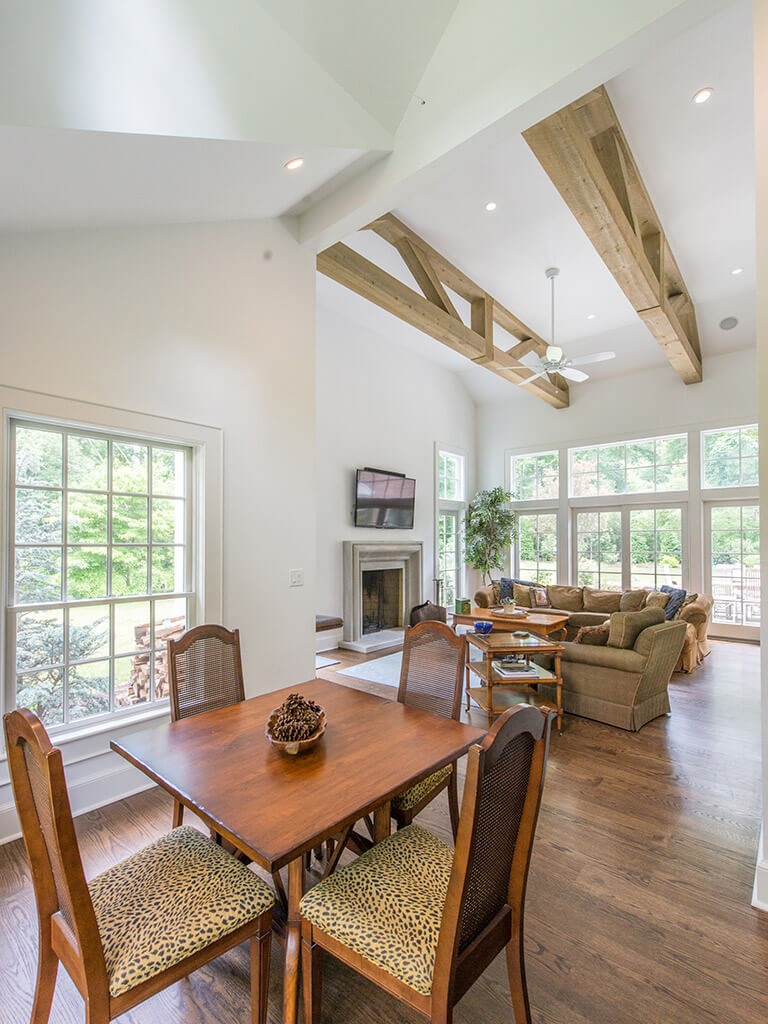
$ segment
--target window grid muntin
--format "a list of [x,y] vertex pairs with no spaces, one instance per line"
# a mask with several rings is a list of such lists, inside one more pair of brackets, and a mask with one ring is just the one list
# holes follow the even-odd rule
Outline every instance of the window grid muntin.
[[[119,432],[74,427],[45,420],[11,417],[9,433],[9,511],[7,591],[12,600],[5,606],[12,619],[12,642],[8,644],[7,666],[12,705],[16,706],[20,679],[56,670],[62,670],[62,720],[48,727],[54,732],[72,724],[94,723],[111,716],[123,717],[155,703],[156,659],[163,649],[157,647],[157,602],[183,601],[185,625],[189,629],[194,596],[191,589],[192,569],[192,447],[141,435],[126,435]],[[19,618],[23,614],[48,610],[63,610],[63,662],[17,670],[17,634]],[[52,491],[61,494],[61,539],[59,543],[16,543],[16,494],[18,490]],[[16,551],[33,547],[60,551],[59,600],[16,604]],[[57,434],[61,437],[61,477],[58,485],[34,484],[18,480],[17,453],[17,432],[19,428]],[[109,604],[109,653],[70,661],[70,609]],[[69,488],[69,440],[71,436],[92,437],[107,442],[107,490],[79,487]],[[106,548],[107,594],[92,598],[70,600],[68,596],[68,552],[69,548]],[[70,710],[70,668],[102,662],[108,665],[108,707],[106,711],[81,717],[72,717]],[[107,543],[68,542],[69,503],[67,498],[70,493],[107,496]],[[149,605],[148,647],[116,654],[115,605],[145,600]],[[114,596],[112,565],[114,547],[147,548],[147,592]],[[147,500],[147,542],[113,543],[113,496],[141,497]],[[145,446],[147,453],[147,491],[113,491],[114,444]],[[149,659],[148,698],[126,707],[116,706],[116,661],[145,653]],[[182,591],[152,593],[152,553],[155,548],[182,550]],[[161,492],[153,494],[153,454],[155,450],[176,452],[183,455],[184,488],[182,494]],[[183,504],[182,529],[182,543],[154,543],[152,527],[153,500],[169,500]]]
[[[619,495],[638,494],[667,493],[680,490],[687,490],[689,486],[688,459],[688,434],[674,434],[648,438],[641,438],[568,448],[569,478],[569,498],[600,497],[615,497]],[[601,491],[600,454],[602,450],[619,448],[623,448],[623,462],[624,489],[615,491]],[[595,452],[595,473],[596,487],[595,491],[587,494],[575,494],[575,477],[582,475],[573,472],[574,457],[580,452]],[[680,440],[684,442],[685,453],[680,462],[659,462],[657,457],[658,443],[671,440]],[[654,444],[654,453],[653,464],[627,466],[627,450],[629,446],[647,444]],[[630,490],[626,487],[628,470],[637,470],[653,468],[653,488],[644,490]],[[685,474],[685,483],[680,487],[659,489],[658,484],[659,470],[683,467]]]
[[[723,489],[729,487],[755,487],[759,485],[759,456],[745,456],[743,452],[744,445],[743,438],[744,431],[751,430],[757,430],[757,424],[748,424],[737,427],[714,428],[701,431],[701,457],[702,489]],[[706,438],[720,434],[738,434],[738,454],[734,457],[727,457],[716,460],[708,460],[706,453]],[[710,481],[707,477],[707,471],[712,462],[719,463],[738,463],[738,481],[734,483],[717,484]],[[745,484],[743,482],[744,471],[743,464],[745,458],[757,458],[758,476],[754,482]]]

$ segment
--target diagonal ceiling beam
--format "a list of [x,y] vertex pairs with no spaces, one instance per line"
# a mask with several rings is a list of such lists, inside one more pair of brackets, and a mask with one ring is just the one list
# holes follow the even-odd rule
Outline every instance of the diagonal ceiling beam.
[[607,266],[685,384],[702,381],[702,360],[693,304],[605,87],[601,86],[524,131],[523,136]]
[[[523,385],[533,373],[514,356],[493,345],[493,324],[497,317],[497,302],[467,278],[459,281],[457,268],[434,258],[440,255],[409,229],[408,236],[401,234],[391,242],[418,271],[414,276],[426,294],[421,294],[342,243],[337,243],[317,255],[317,270],[439,341],[464,356],[517,385]],[[552,380],[546,377],[537,380],[525,389],[555,408],[565,408],[570,403],[567,383],[557,374]],[[464,297],[471,293],[471,325],[467,326],[460,318],[446,293],[443,284]],[[516,330],[525,335],[527,328],[513,317]],[[547,345],[541,338],[535,344]],[[451,267],[451,273],[445,273],[446,266]]]

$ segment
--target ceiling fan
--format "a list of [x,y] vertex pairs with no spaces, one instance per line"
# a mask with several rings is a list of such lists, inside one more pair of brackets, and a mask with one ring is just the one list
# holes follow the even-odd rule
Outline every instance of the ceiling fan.
[[577,357],[571,359],[566,357],[563,349],[555,344],[555,279],[559,274],[559,268],[551,267],[544,272],[551,285],[551,325],[550,342],[543,357],[532,351],[519,358],[522,364],[533,371],[533,375],[521,382],[523,387],[548,374],[559,373],[571,382],[583,382],[589,379],[589,375],[576,367],[613,359],[616,354],[612,351],[605,351]]

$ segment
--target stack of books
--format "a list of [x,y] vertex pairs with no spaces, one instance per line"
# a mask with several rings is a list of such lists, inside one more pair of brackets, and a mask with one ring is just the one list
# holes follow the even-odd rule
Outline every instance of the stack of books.
[[526,664],[525,662],[512,662],[498,659],[493,661],[493,667],[496,675],[502,678],[509,679],[522,679],[528,677],[534,677],[538,675],[540,670],[537,665]]

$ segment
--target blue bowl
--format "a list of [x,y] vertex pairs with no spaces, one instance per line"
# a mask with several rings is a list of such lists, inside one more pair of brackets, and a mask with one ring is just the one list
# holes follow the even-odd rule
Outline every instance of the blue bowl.
[[493,627],[493,623],[490,621],[477,621],[474,625],[474,631],[483,635],[488,634],[492,631]]

